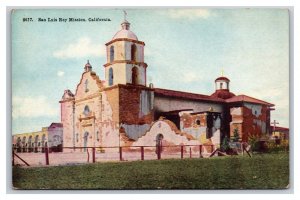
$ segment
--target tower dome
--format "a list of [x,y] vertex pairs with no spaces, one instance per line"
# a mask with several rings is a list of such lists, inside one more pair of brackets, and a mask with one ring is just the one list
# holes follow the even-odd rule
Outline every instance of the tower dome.
[[235,96],[235,94],[230,92],[229,87],[230,80],[226,77],[224,76],[220,76],[222,77],[218,77],[215,81],[215,85],[216,89],[214,93],[211,96],[213,97],[225,99],[228,99],[234,96]]
[[137,36],[131,31],[130,30],[130,23],[126,20],[124,20],[121,24],[122,29],[116,33],[112,39],[113,40],[115,39],[126,38],[134,40],[138,40]]

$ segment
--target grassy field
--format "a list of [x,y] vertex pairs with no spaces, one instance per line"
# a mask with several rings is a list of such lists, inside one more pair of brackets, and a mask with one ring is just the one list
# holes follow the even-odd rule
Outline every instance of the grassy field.
[[286,188],[289,183],[289,161],[288,154],[261,154],[255,155],[251,158],[245,156],[217,157],[206,159],[162,160],[142,161],[115,163],[100,163],[84,165],[52,167],[30,168],[25,168],[13,167],[13,187],[20,189],[279,189]]

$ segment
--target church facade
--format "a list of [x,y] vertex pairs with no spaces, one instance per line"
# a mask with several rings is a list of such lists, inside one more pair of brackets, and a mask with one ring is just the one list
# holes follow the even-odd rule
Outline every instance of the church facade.
[[[84,70],[74,93],[69,90],[65,90],[60,101],[61,109],[61,122],[63,129],[63,147],[108,147],[131,146],[154,146],[158,144],[167,145],[189,145],[210,144],[219,145],[225,136],[230,137],[237,133],[241,141],[247,141],[250,135],[259,136],[270,133],[270,111],[274,108],[273,104],[245,95],[236,95],[230,91],[229,86],[230,80],[223,76],[216,79],[215,83],[216,91],[210,95],[196,94],[159,88],[147,83],[147,65],[144,59],[145,42],[139,40],[135,34],[130,30],[130,23],[126,20],[121,24],[121,28],[106,45],[107,61],[104,65],[105,73],[105,80],[101,80],[93,70],[92,66],[89,62],[84,66]],[[63,151],[78,151],[71,148]]]

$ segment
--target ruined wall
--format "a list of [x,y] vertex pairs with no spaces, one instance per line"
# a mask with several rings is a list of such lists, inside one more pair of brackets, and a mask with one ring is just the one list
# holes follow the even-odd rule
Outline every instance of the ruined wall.
[[152,90],[144,87],[125,86],[120,88],[120,123],[129,125],[136,124],[142,125],[145,124],[151,124],[153,121],[153,99],[154,99]]
[[238,130],[239,136],[239,138],[242,138],[243,136],[243,119],[244,121],[243,112],[243,107],[232,107],[234,108],[230,108],[230,113],[232,117],[232,121],[230,123],[230,137],[233,137],[234,135],[234,131],[235,129]]
[[230,136],[233,137],[235,129],[237,129],[240,137],[242,141],[246,141],[247,142],[249,138],[249,136],[253,135],[259,137],[263,134],[267,133],[269,124],[269,114],[268,116],[269,111],[267,106],[255,104],[247,103],[243,103],[245,104],[241,107],[234,107],[230,109],[230,112],[232,116],[232,121],[230,124]]
[[220,115],[216,113],[212,118],[212,125],[211,130],[208,129],[207,124],[208,124],[207,113],[196,114],[182,113],[180,119],[180,130],[191,135],[196,139],[202,144],[210,144],[219,145],[221,142],[221,134],[220,130],[221,126],[221,119]]
[[48,126],[48,142],[49,146],[55,146],[62,145],[63,141],[63,127],[54,126],[50,126],[49,128]]
[[261,136],[266,133],[267,112],[267,107],[262,105],[251,104],[249,103],[245,103],[244,106],[243,111],[244,109],[243,115],[244,119],[243,128],[243,140],[247,141],[248,140],[248,136],[253,135],[257,136]]
[[120,127],[122,127],[128,138],[135,140],[145,133],[149,129],[150,125],[153,121],[153,107],[154,95],[152,90],[148,88],[136,86],[123,86],[125,85],[119,87],[119,104],[120,114],[119,112]]
[[200,144],[198,141],[193,139],[189,136],[185,134],[180,132],[172,122],[168,120],[159,120],[157,121],[151,125],[151,127],[144,135],[139,138],[136,142],[132,143],[133,146],[141,146],[145,145],[152,146],[156,146],[156,138],[158,134],[162,134],[163,136],[163,145],[179,145],[183,144],[188,145],[196,145]]

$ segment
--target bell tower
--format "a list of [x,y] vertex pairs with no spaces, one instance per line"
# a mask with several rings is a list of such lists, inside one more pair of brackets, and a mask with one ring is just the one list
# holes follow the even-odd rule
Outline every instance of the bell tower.
[[124,20],[121,24],[121,28],[107,44],[106,42],[107,58],[107,62],[108,63],[104,64],[105,70],[105,77],[106,81],[105,83],[106,87],[110,87],[118,84],[122,84],[137,85],[146,86],[146,71],[147,65],[144,61],[144,49],[145,43],[138,40],[137,36],[130,30],[130,23],[126,19],[126,14]]

